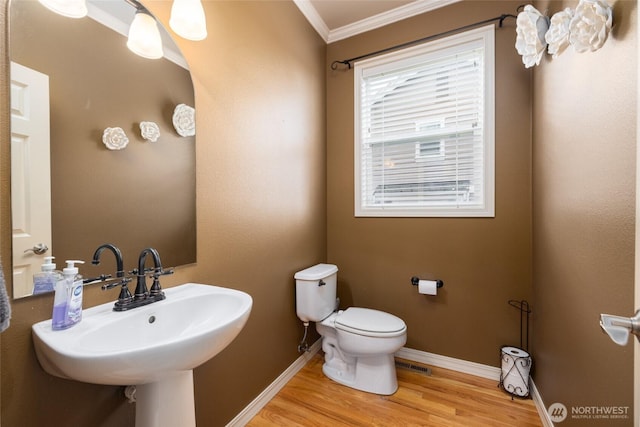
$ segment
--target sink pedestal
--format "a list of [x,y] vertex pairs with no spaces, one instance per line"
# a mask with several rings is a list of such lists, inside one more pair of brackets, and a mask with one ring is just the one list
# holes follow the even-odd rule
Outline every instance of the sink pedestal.
[[193,370],[188,370],[167,377],[155,382],[136,386],[136,427],[196,427],[193,379]]

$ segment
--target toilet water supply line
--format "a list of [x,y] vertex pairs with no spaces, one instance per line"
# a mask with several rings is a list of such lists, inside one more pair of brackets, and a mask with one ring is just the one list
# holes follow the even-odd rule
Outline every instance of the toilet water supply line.
[[307,337],[309,322],[303,322],[304,328],[304,334],[302,339],[297,348],[299,353],[304,353],[309,351],[309,347],[310,347],[306,341]]
[[[310,347],[308,343],[306,342],[308,333],[309,321],[303,321],[304,329],[304,334],[302,339],[297,348],[299,353],[304,353],[309,351]],[[340,298],[336,298],[334,309],[334,312],[338,310],[340,302]],[[323,286],[325,284],[321,279],[319,286]]]

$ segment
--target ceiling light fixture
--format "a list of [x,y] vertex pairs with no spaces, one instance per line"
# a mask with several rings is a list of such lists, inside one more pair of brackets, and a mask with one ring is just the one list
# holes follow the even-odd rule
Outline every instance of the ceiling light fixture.
[[[123,0],[137,10],[129,28],[127,46],[130,50],[140,56],[150,59],[157,59],[164,56],[163,47],[163,42],[156,19],[138,0]],[[169,24],[173,31],[178,35],[188,40],[199,41],[207,38],[206,18],[201,0],[173,0]],[[44,6],[55,13],[72,18],[81,18],[87,16],[88,12],[87,5],[87,0],[37,0]]]
[[142,57],[150,59],[157,59],[163,57],[163,45],[157,23],[155,19],[145,8],[138,4],[136,13],[129,29],[127,47],[133,52]]
[[39,0],[40,3],[50,10],[63,16],[74,18],[82,18],[86,16],[88,12],[87,6],[85,0]]
[[203,6],[200,0],[174,0],[172,5],[169,23],[170,27],[175,33],[184,38],[189,40],[198,41],[205,39],[207,36],[206,19]]

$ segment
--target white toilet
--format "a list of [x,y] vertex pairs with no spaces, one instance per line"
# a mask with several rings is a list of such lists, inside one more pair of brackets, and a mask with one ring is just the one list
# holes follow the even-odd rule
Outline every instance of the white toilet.
[[385,312],[364,308],[351,307],[344,310],[336,311],[339,303],[336,292],[338,267],[330,264],[318,264],[296,273],[296,305],[297,315],[307,326],[309,322],[316,322],[316,329],[322,337],[322,348],[325,354],[325,362],[322,369],[326,376],[339,383],[359,390],[384,395],[394,394],[398,387],[394,357],[394,353],[406,343],[406,326],[402,319]]

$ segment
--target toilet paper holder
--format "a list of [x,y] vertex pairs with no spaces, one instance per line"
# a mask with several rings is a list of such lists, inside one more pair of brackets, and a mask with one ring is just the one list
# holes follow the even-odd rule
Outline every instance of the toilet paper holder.
[[[420,277],[414,276],[411,279],[411,284],[414,286],[418,286],[420,280],[422,279],[418,278]],[[436,286],[438,289],[443,287],[444,285],[443,281],[441,280],[436,280]]]

